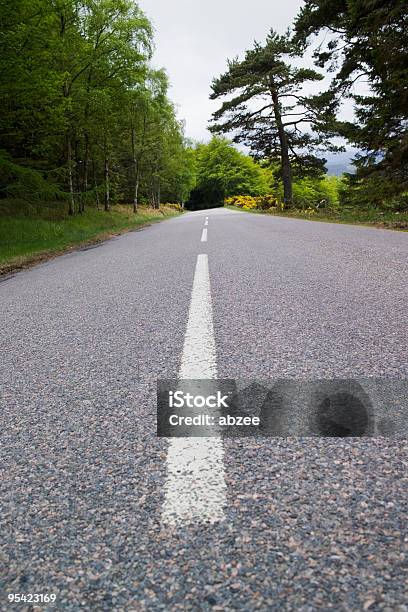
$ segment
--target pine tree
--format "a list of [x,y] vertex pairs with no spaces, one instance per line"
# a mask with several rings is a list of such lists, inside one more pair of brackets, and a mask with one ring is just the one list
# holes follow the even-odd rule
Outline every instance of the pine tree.
[[[339,100],[347,96],[355,101],[356,121],[338,124],[338,132],[359,148],[361,152],[357,159],[358,175],[386,178],[395,193],[400,193],[408,188],[408,16],[406,0],[344,0],[334,3],[330,0],[306,0],[296,22],[296,38],[305,45],[313,35],[325,32],[326,44],[320,43],[315,54],[317,64],[322,67],[327,66],[334,74],[330,94]],[[369,91],[365,94],[359,93],[359,84],[363,81],[369,84]]]
[[323,76],[314,70],[292,66],[288,60],[297,53],[288,33],[283,36],[271,31],[264,46],[256,43],[253,49],[247,51],[243,60],[235,59],[228,62],[228,71],[213,82],[211,99],[228,98],[213,116],[214,123],[210,129],[216,133],[232,133],[234,141],[248,146],[255,157],[268,160],[272,163],[279,159],[284,190],[284,203],[291,205],[293,198],[292,182],[294,173],[301,176],[323,172],[325,160],[316,156],[316,152],[329,148],[334,151],[338,148],[327,144],[327,139],[333,118],[334,106],[327,96],[307,96],[302,93],[304,84],[322,80]]

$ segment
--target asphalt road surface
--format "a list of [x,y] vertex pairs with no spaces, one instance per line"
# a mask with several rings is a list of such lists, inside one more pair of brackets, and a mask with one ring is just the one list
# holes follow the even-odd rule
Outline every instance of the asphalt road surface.
[[[9,604],[8,594],[55,594],[58,610],[377,610],[404,612],[408,610],[407,522],[408,444],[405,438],[264,438],[177,440],[156,437],[156,382],[158,378],[270,378],[375,377],[408,378],[407,271],[408,239],[406,233],[261,216],[219,209],[188,214],[123,236],[93,249],[67,254],[0,283],[1,515],[1,610],[30,609],[28,604]],[[51,604],[37,604],[37,609],[52,609]]]

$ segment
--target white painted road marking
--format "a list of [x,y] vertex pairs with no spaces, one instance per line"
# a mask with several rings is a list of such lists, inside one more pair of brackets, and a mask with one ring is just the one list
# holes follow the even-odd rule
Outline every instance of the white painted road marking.
[[209,220],[208,222],[208,217],[205,221],[205,226],[208,226]]
[[208,231],[205,227],[203,230],[201,241],[202,242],[207,242],[208,235]]
[[[226,488],[224,468],[224,451],[222,438],[174,438],[169,441],[167,457],[167,477],[165,485],[165,496],[162,512],[162,521],[167,524],[176,524],[194,522],[216,522],[224,519],[224,508],[226,504]],[[179,375],[179,379],[217,379],[216,356],[208,263],[208,255],[198,255],[187,327]]]

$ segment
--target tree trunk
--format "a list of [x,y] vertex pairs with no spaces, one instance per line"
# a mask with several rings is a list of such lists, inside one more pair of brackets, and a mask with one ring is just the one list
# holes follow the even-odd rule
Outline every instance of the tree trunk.
[[81,166],[79,154],[79,142],[77,138],[75,138],[74,153],[75,157],[75,161],[74,165],[75,171],[74,176],[75,180],[74,185],[75,183],[75,190],[78,197],[77,199],[78,209],[78,213],[82,214],[84,207],[82,193],[82,187],[81,180],[82,182],[81,170]]
[[138,195],[139,185],[139,181],[138,177],[136,178],[134,194],[133,208],[133,212],[136,214],[138,211]]
[[[88,133],[85,133],[85,147],[84,164],[83,187],[83,194],[86,196],[88,189],[88,178],[89,156],[89,137]],[[81,198],[81,208],[82,208],[81,212],[85,212],[85,207],[84,198]]]
[[152,208],[156,208],[155,201],[155,197],[154,180],[154,176],[152,175],[150,179],[150,204]]
[[132,128],[132,152],[133,156],[134,178],[134,189],[133,208],[133,212],[136,214],[138,210],[138,201],[139,179],[139,166],[137,157],[136,153],[135,132],[134,128]]
[[160,178],[158,179],[157,194],[157,209],[160,209],[161,193],[161,187]]
[[96,170],[95,161],[92,157],[92,162],[93,178],[95,191],[96,201],[96,206],[97,210],[100,210],[100,203],[98,186],[97,181]]
[[110,211],[110,184],[109,163],[108,154],[106,142],[105,141],[105,145],[104,168],[105,190],[105,199],[104,208],[106,212]]
[[272,79],[271,80],[271,93],[276,124],[277,126],[281,151],[281,161],[282,177],[284,192],[284,201],[285,205],[291,206],[293,202],[292,175],[287,136],[283,124],[280,104],[277,92]]
[[[90,108],[90,103],[89,98],[91,87],[92,77],[93,71],[91,67],[88,72],[86,94],[86,101],[84,113],[85,123],[85,144],[84,167],[84,171],[83,190],[86,195],[88,189],[88,185],[89,165],[91,150],[90,141],[88,128],[88,124]],[[81,208],[84,213],[85,208],[84,201]],[[99,202],[98,207],[99,209]]]
[[69,133],[67,136],[67,158],[68,172],[69,194],[69,215],[75,215],[75,206],[74,187],[73,178],[72,155],[72,149],[71,136]]
[[104,207],[105,211],[110,211],[110,187],[109,166],[109,161],[107,157],[105,157],[104,167],[105,185],[105,200]]

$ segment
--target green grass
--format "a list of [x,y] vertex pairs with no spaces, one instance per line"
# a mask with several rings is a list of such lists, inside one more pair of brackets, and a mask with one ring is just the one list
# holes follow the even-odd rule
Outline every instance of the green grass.
[[125,206],[114,206],[111,212],[107,212],[90,209],[86,210],[84,214],[69,217],[60,205],[37,207],[33,209],[21,203],[12,203],[3,201],[0,210],[0,272],[7,272],[31,263],[68,250],[73,247],[100,241],[117,234],[179,214],[170,208],[161,206],[160,211],[142,207],[137,215],[133,214],[131,207]]
[[238,211],[249,212],[255,214],[266,214],[270,216],[277,216],[302,219],[314,221],[360,225],[404,231],[408,231],[408,212],[397,213],[393,212],[383,212],[373,209],[346,209],[334,211],[326,210],[320,210],[313,214],[306,213],[300,210],[272,211],[250,210],[245,211],[241,208],[231,206],[226,207]]

